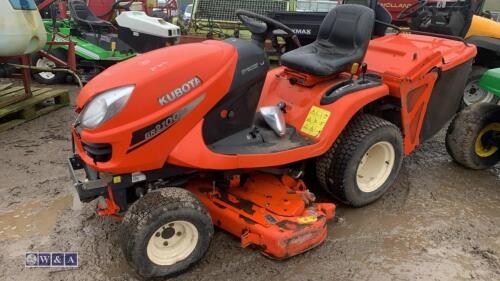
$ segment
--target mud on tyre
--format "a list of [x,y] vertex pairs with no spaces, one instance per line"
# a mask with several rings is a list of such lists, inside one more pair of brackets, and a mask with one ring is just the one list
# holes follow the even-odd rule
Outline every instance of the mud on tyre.
[[[500,150],[498,146],[498,136],[500,133],[500,105],[485,103],[479,103],[466,108],[455,117],[448,128],[446,136],[446,148],[451,157],[458,163],[470,169],[485,169],[494,165],[500,161]],[[495,144],[494,137],[495,133],[497,136],[497,140]]]
[[167,277],[176,275],[186,270],[201,259],[209,247],[214,231],[210,216],[207,210],[197,198],[187,190],[169,187],[150,192],[134,203],[126,213],[120,230],[122,249],[127,261],[136,271],[140,275],[147,278],[154,277]]
[[399,129],[393,124],[383,119],[367,114],[359,114],[353,118],[331,148],[322,156],[317,159],[316,168],[317,179],[322,187],[329,193],[342,202],[355,207],[360,207],[368,204],[380,198],[393,183],[397,176],[401,166],[403,155],[403,140]]

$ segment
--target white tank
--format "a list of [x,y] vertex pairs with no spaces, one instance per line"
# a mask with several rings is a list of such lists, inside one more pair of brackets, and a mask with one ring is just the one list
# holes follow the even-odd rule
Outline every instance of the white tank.
[[120,13],[115,19],[119,26],[130,29],[133,32],[138,32],[155,36],[164,38],[179,37],[180,35],[180,29],[179,27],[164,20],[160,18],[152,17],[148,16],[145,12],[139,11],[127,11]]
[[45,29],[39,12],[36,7],[34,0],[0,0],[0,57],[5,56],[12,56],[28,54],[35,52],[43,48],[46,43],[47,37]]

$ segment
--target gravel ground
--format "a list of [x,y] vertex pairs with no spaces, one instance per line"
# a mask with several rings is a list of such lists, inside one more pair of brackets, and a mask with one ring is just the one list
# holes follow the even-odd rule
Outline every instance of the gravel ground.
[[[219,230],[216,231],[212,245],[205,258],[196,266],[174,280],[398,280],[500,280],[500,167],[484,171],[469,171],[453,163],[444,148],[444,131],[419,147],[413,155],[405,159],[402,170],[396,183],[382,199],[364,208],[354,209],[339,205],[336,219],[328,225],[329,235],[323,244],[308,252],[285,261],[273,261],[262,256],[255,250],[241,248],[237,239]],[[70,137],[68,128],[73,117],[70,107],[49,114],[0,134],[0,276],[0,280],[132,280],[139,279],[128,267],[119,249],[117,231],[119,223],[109,218],[101,218],[94,215],[94,203],[80,205],[75,200],[65,164],[70,152]],[[80,267],[74,269],[24,268],[25,251],[77,251],[80,256]],[[67,85],[75,97],[78,89]]]

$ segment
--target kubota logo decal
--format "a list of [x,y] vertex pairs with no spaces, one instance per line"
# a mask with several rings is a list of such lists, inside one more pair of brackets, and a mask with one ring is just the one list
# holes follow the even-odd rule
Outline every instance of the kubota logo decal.
[[190,92],[197,87],[202,84],[202,80],[198,77],[196,76],[184,83],[179,87],[164,95],[158,98],[158,100],[161,106],[164,106],[174,101],[184,95]]

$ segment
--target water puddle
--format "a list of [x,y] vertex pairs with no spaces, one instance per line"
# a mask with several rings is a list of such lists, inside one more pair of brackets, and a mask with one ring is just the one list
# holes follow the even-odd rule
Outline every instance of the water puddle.
[[73,196],[69,195],[58,198],[46,205],[39,201],[34,201],[26,203],[16,208],[0,214],[0,240],[6,240],[17,239],[50,234],[54,227],[58,216],[61,211],[70,207],[73,202]]

